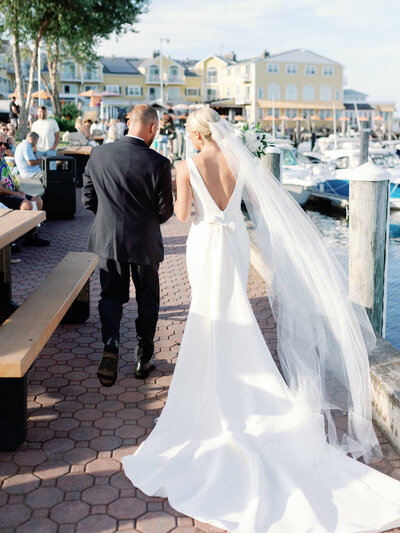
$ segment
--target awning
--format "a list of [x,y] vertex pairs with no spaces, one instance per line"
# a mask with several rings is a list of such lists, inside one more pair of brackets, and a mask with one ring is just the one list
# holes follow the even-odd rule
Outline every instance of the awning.
[[345,109],[344,105],[340,102],[327,102],[323,103],[319,102],[308,102],[284,101],[262,100],[257,101],[259,107],[265,109],[291,109],[302,110],[306,109],[319,110],[343,110]]
[[226,108],[235,107],[242,107],[236,105],[234,99],[224,99],[220,100],[213,101],[210,103],[210,107],[216,107],[221,108],[228,107]]
[[394,104],[375,104],[375,109],[380,111],[381,112],[395,112],[396,110]]

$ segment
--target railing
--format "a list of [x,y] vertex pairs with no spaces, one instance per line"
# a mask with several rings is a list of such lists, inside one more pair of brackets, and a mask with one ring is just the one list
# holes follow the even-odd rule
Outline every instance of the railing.
[[61,72],[60,75],[60,81],[80,81],[81,78],[80,77],[77,73],[67,72]]
[[240,96],[235,98],[235,105],[244,105],[249,104],[251,103],[251,99],[250,96]]
[[167,78],[167,83],[185,83],[185,81],[184,77],[180,76],[169,75]]
[[160,76],[158,75],[150,75],[146,76],[146,83],[160,83]]
[[211,84],[212,83],[218,83],[218,77],[217,75],[213,76],[209,75],[207,77],[207,83]]

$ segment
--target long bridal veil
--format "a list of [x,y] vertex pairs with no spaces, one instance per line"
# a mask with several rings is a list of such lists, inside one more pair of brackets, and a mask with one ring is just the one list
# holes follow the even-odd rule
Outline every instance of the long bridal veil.
[[234,129],[227,121],[209,122],[213,139],[222,151],[236,179],[240,176],[244,183],[246,208],[255,227],[255,237],[266,265],[265,277],[267,292],[277,326],[278,340],[278,354],[285,378],[292,392],[311,409],[325,414],[327,441],[355,457],[363,456],[365,462],[382,456],[372,424],[368,352],[375,344],[375,336],[365,311],[361,304],[350,300],[348,294],[348,277],[329,248],[325,244],[319,231],[291,196],[234,133]]

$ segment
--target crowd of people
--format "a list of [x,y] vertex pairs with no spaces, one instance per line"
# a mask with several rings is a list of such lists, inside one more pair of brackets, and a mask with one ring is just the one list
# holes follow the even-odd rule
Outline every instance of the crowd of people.
[[[30,108],[29,116],[30,120],[30,130],[25,139],[16,145],[15,135],[19,117],[19,108],[13,97],[10,103],[10,122],[6,124],[0,124],[0,208],[6,208],[16,210],[41,210],[43,206],[42,196],[44,192],[42,182],[43,172],[41,166],[43,157],[55,156],[60,137],[58,123],[53,119],[47,117],[47,109],[44,105],[38,108],[35,121],[34,111]],[[35,230],[25,237],[24,244],[32,246],[49,246],[49,241],[38,236],[37,231]],[[19,251],[19,244],[12,246],[12,252]]]
[[[30,130],[25,138],[17,146],[16,139],[20,110],[14,97],[10,100],[9,123],[0,123],[0,208],[28,210],[43,208],[43,202],[41,198],[44,192],[42,181],[43,176],[42,161],[44,157],[55,156],[60,139],[60,131],[57,122],[52,118],[47,117],[47,110],[45,106],[36,107],[34,98],[31,102],[28,119]],[[103,138],[103,144],[115,142],[125,136],[128,130],[128,125],[125,117],[97,120],[78,116],[75,123],[75,127],[87,140],[89,144],[95,146],[97,137]],[[153,147],[164,156],[172,158],[173,148],[172,143],[176,135],[174,122],[171,116],[165,113],[160,121],[160,129]],[[50,242],[41,238],[34,232],[24,239],[26,244],[38,246],[47,246]],[[14,246],[12,250],[17,251],[20,246]]]

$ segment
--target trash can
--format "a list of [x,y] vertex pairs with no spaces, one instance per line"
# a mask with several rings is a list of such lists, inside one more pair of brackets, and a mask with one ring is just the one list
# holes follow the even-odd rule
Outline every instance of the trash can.
[[47,219],[73,219],[76,209],[75,169],[75,159],[70,156],[59,155],[43,158],[42,166],[43,172],[43,184],[45,191],[43,198],[44,206],[43,208],[46,212]]

